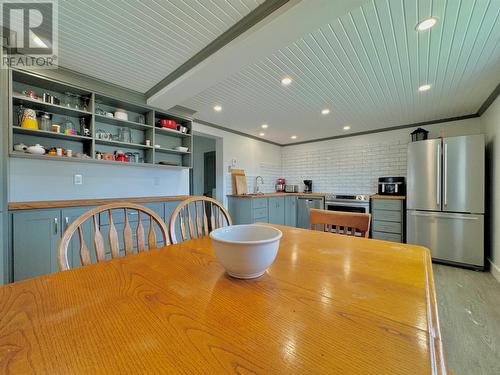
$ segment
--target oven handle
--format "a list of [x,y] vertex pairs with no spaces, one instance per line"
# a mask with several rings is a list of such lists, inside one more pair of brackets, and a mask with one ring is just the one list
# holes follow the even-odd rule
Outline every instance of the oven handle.
[[366,203],[356,202],[350,203],[346,202],[342,202],[326,201],[325,204],[326,206],[333,205],[348,207],[369,207],[369,203],[367,200]]

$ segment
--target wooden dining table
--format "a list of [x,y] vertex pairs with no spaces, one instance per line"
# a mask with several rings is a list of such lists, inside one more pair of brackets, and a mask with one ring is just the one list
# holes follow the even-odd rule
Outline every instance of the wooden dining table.
[[0,374],[7,374],[377,374],[445,374],[446,370],[439,327],[430,253],[422,247],[273,225],[284,232],[276,260],[263,276],[248,281],[229,277],[214,255],[212,240],[207,237],[79,268],[9,284],[0,288]]

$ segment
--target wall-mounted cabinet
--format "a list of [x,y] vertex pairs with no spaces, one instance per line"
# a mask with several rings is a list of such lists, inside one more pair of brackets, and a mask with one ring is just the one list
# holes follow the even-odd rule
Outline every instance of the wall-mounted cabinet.
[[[10,156],[39,159],[166,168],[192,168],[192,121],[151,107],[114,98],[24,71],[12,70],[10,74]],[[40,145],[46,150],[45,154],[33,154],[21,147],[27,146]],[[168,127],[164,127],[162,120],[169,120]]]

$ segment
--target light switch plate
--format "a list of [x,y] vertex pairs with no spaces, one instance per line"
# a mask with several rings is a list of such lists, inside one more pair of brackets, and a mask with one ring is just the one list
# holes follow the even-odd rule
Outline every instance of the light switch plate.
[[75,174],[74,177],[74,185],[82,185],[83,183],[83,176],[80,174]]

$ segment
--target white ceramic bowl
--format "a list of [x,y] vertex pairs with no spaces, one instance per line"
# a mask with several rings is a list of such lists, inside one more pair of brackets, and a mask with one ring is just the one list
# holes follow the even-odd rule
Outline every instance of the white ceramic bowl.
[[246,279],[256,278],[262,275],[266,270],[275,260],[278,250],[282,232],[276,228],[260,225],[236,225],[217,229],[209,233],[214,245],[215,255],[228,273],[230,275],[237,278]]
[[174,148],[176,149],[175,150],[183,152],[187,152],[188,151],[188,147],[178,146]]

